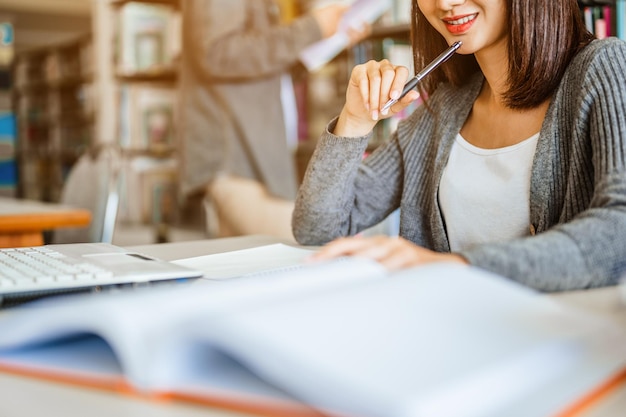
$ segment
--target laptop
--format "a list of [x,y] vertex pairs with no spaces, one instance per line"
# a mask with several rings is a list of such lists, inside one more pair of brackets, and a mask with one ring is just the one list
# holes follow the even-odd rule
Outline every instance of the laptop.
[[202,277],[201,271],[168,262],[107,243],[72,243],[70,244],[55,244],[33,247],[0,249],[0,308],[11,306],[46,296],[84,292],[95,292],[113,289],[143,287],[158,283],[182,282]]

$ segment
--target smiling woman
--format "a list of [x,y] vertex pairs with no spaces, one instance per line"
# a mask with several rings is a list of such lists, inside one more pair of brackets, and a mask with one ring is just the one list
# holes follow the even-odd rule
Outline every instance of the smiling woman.
[[[367,256],[394,270],[441,261],[472,264],[544,291],[553,291],[614,285],[626,269],[626,163],[625,120],[620,116],[626,109],[626,42],[613,38],[598,40],[586,29],[576,0],[549,2],[518,0],[413,0],[411,39],[415,68],[423,68],[453,42],[463,42],[455,55],[418,85],[425,103],[399,124],[396,133],[362,161],[362,156],[377,121],[400,112],[420,96],[413,90],[386,110],[383,106],[389,99],[398,99],[409,75],[406,68],[385,60],[358,65],[352,72],[343,109],[322,134],[298,194],[292,222],[294,235],[300,244],[317,245],[329,243],[317,253],[318,261],[345,255]],[[400,209],[400,239],[384,236],[367,239],[352,237]]]

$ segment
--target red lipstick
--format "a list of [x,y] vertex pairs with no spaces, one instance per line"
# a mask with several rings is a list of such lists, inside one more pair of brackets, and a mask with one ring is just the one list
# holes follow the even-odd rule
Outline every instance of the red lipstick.
[[442,19],[446,27],[449,32],[456,35],[461,34],[467,32],[471,28],[475,21],[477,16],[477,12],[473,14],[461,15],[457,16],[447,17]]

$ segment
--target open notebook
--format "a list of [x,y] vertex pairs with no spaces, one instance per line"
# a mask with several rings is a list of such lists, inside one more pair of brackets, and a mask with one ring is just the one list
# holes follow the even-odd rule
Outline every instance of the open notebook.
[[0,306],[5,307],[49,295],[94,291],[108,289],[182,280],[201,277],[201,271],[150,257],[124,248],[104,243],[78,243],[76,244],[62,244],[33,247],[0,249]]
[[[138,395],[142,397],[186,401],[266,416],[313,417],[327,416],[356,417],[572,417],[602,394],[626,380],[626,340],[623,330],[592,316],[562,306],[543,295],[479,269],[449,264],[436,264],[391,274],[369,260],[352,258],[336,262],[304,265],[300,268],[243,279],[223,279],[208,285],[183,285],[133,293],[124,292],[42,300],[4,311],[0,316],[0,371]],[[209,266],[228,261],[224,256],[192,260]],[[284,247],[261,249],[266,254]]]

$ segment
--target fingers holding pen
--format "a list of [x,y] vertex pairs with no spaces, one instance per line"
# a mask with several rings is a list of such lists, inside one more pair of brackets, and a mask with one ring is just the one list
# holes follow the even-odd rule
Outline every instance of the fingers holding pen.
[[391,97],[399,98],[403,88],[409,76],[409,71],[406,67],[393,65],[389,60],[375,61],[371,60],[364,64],[357,65],[352,72],[346,94],[346,103],[341,113],[334,133],[340,136],[358,136],[366,134],[371,130],[378,120],[388,117],[402,110],[418,97],[417,93],[413,94],[408,94],[388,111],[380,113],[384,106]]
[[392,82],[395,75],[395,71],[393,65],[387,60],[383,60],[379,62],[369,61],[366,65],[366,72],[369,83],[368,90],[369,92],[367,108],[369,108],[372,120],[378,120],[381,103],[388,94],[388,90]]
[[[367,77],[367,82],[360,82],[360,88],[363,100],[372,120],[378,120],[383,116],[389,116],[388,111],[381,115],[381,111],[388,100],[392,98],[398,99],[409,74],[407,67],[393,65],[390,61],[386,60],[381,61],[370,61],[364,65],[365,67],[360,76]],[[399,111],[407,105],[403,100],[402,104],[391,111]]]
[[[401,111],[419,98],[419,93],[413,89],[403,96],[402,96],[407,80],[409,77],[409,69],[403,66],[397,66],[395,69],[396,76],[394,77],[393,82],[389,89],[389,94],[384,103],[381,103],[381,115],[386,117],[386,116],[395,114]],[[386,104],[391,100],[397,100],[394,104],[389,107]]]

